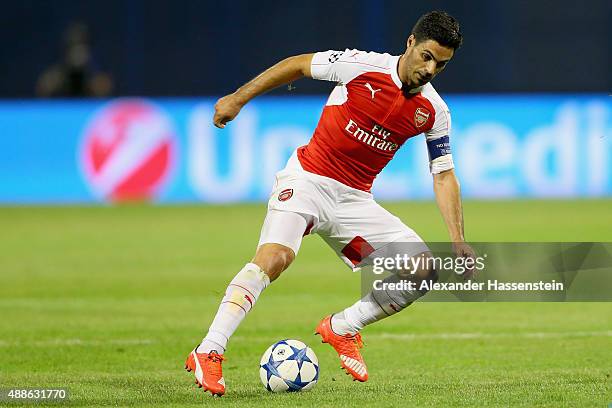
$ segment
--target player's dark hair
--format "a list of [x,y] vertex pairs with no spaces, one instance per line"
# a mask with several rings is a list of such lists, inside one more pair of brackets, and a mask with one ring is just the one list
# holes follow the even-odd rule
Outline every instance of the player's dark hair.
[[416,43],[431,39],[443,46],[451,48],[455,50],[461,46],[463,38],[460,29],[460,25],[456,19],[444,11],[432,11],[421,16],[413,28],[411,34],[415,35]]

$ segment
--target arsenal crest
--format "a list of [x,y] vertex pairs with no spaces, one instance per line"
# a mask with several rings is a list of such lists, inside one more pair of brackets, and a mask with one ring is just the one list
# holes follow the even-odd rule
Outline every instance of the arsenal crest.
[[429,111],[427,109],[418,107],[416,110],[414,116],[415,123],[417,127],[420,127],[426,124],[430,115]]
[[282,202],[289,200],[292,197],[293,193],[293,189],[289,189],[291,188],[287,189],[286,189],[280,192],[278,196],[278,200]]

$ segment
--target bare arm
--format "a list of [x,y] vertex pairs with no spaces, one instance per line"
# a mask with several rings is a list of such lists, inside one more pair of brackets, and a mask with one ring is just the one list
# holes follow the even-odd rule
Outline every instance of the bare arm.
[[215,111],[213,122],[216,127],[224,128],[228,122],[234,119],[238,114],[243,106],[252,99],[279,86],[283,85],[304,77],[311,77],[311,65],[313,54],[303,54],[296,56],[290,57],[283,60],[266,70],[231,94],[225,96],[219,99],[215,106]]
[[462,208],[460,194],[460,186],[453,169],[436,174],[433,175],[434,181],[434,190],[437,203],[447,227],[450,238],[452,242],[464,242],[464,230]]
[[[463,215],[459,183],[453,169],[434,175],[434,190],[437,203],[448,230],[450,239],[453,243],[453,249],[457,256],[475,258],[475,254],[472,248],[465,241]],[[466,278],[471,278],[473,270],[464,274]]]

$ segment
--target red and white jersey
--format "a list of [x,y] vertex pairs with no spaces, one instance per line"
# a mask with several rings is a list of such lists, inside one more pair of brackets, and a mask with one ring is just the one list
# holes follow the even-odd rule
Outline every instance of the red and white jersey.
[[344,51],[327,51],[314,54],[310,71],[314,79],[333,81],[338,83],[331,93],[310,142],[298,149],[298,158],[305,171],[331,178],[356,189],[370,191],[373,181],[407,139],[422,133],[426,136],[430,153],[430,169],[433,174],[453,168],[448,139],[451,128],[450,113],[446,105],[430,83],[409,92],[403,91],[397,70],[399,56],[348,49]]

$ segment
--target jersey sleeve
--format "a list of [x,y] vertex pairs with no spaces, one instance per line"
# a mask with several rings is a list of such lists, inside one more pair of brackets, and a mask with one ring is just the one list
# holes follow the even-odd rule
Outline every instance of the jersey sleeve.
[[430,171],[434,175],[454,168],[450,144],[451,124],[451,117],[449,109],[445,106],[436,107],[436,114],[433,126],[429,131],[425,132],[426,141],[429,155]]
[[370,56],[365,52],[354,49],[346,49],[343,51],[331,50],[315,53],[311,63],[311,74],[313,79],[337,82],[345,84],[358,75],[363,69],[363,65]]

